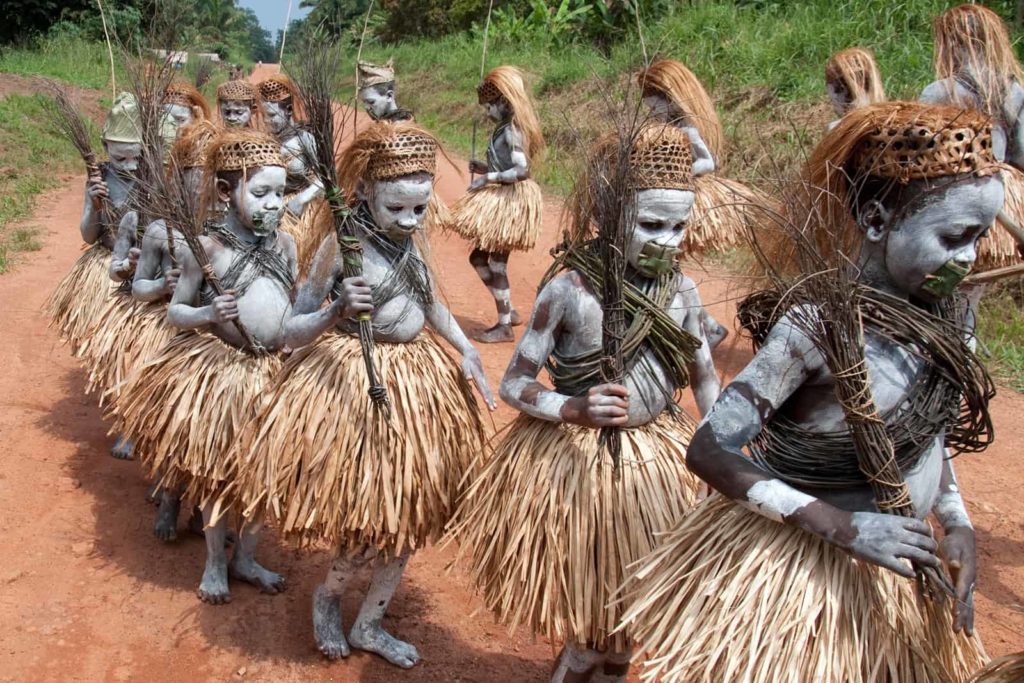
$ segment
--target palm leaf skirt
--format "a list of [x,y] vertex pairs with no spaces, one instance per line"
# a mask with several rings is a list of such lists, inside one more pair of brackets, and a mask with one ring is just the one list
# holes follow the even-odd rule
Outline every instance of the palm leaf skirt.
[[531,178],[509,184],[489,184],[460,198],[451,209],[451,215],[445,224],[448,229],[474,243],[476,247],[488,252],[501,253],[532,250],[540,234],[542,223],[542,194],[539,185]]
[[148,474],[164,486],[183,489],[183,495],[202,507],[216,502],[219,511],[228,511],[234,502],[224,497],[230,477],[238,472],[231,459],[239,455],[235,444],[244,438],[244,429],[250,426],[267,396],[274,376],[281,366],[280,358],[274,355],[254,356],[230,345],[210,333],[182,332],[173,337],[166,345],[132,374],[110,407],[116,430],[134,442],[141,461]]
[[716,494],[699,505],[646,559],[634,566],[622,592],[628,609],[623,622],[649,657],[642,678],[685,683],[708,681],[852,683],[931,683],[963,681],[987,660],[979,640],[952,633],[951,604],[939,605],[918,597],[914,582],[873,565],[857,561],[842,550],[798,528],[769,520]]
[[270,399],[242,447],[248,458],[235,460],[240,472],[237,484],[248,515],[268,507],[284,533],[302,542],[325,540],[350,553],[373,548],[389,556],[422,547],[442,534],[459,499],[470,464],[483,453],[486,441],[483,420],[471,388],[459,366],[429,334],[407,343],[374,343],[377,369],[392,404],[390,425],[367,397],[368,384],[359,339],[341,334],[328,334],[293,355],[286,363]]
[[115,286],[108,273],[111,251],[100,242],[96,242],[85,250],[53,291],[44,306],[44,311],[63,340],[69,343],[76,354],[80,345],[94,328],[106,303]]
[[632,563],[649,554],[659,534],[672,530],[694,503],[699,482],[685,467],[685,455],[693,425],[665,414],[648,425],[622,430],[622,459],[618,478],[606,451],[598,448],[598,430],[520,416],[470,487],[451,526],[451,537],[459,542],[458,558],[466,563],[488,608],[511,629],[523,625],[550,638],[623,651],[631,640],[623,633],[612,635],[623,609],[611,601]]

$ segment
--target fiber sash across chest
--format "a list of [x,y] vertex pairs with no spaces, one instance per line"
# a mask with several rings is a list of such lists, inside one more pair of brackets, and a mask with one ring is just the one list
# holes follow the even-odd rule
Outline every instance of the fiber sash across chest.
[[[270,247],[277,239],[275,234],[251,243],[243,242],[222,224],[207,224],[208,235],[233,251],[232,260],[227,270],[220,277],[221,284],[227,290],[234,290],[237,297],[241,297],[258,278],[267,277],[277,282],[286,292],[291,293],[294,286],[294,279],[286,257]],[[212,290],[207,287],[202,291],[201,299],[205,306],[211,303],[214,297]]]
[[506,123],[497,127],[493,133],[489,142],[486,154],[487,164],[489,172],[501,172],[513,168],[514,164],[511,157],[511,147],[507,145],[499,148],[498,143],[512,124]]
[[[900,470],[906,473],[940,434],[945,434],[944,444],[955,454],[982,451],[992,439],[992,424],[986,405],[995,392],[990,377],[964,340],[964,304],[953,296],[928,309],[866,287],[858,286],[858,296],[864,327],[905,347],[926,364],[902,403],[882,415]],[[791,483],[806,486],[833,487],[867,486],[849,431],[810,432],[781,413],[775,414],[751,445],[751,456],[759,465]],[[774,289],[753,294],[741,303],[737,314],[742,325],[752,335],[755,347],[760,345],[788,308]]]
[[[702,342],[683,329],[667,310],[677,292],[677,271],[671,270],[657,279],[645,282],[641,287],[628,282],[624,283],[624,297],[628,326],[622,345],[625,366],[628,371],[636,366],[645,350],[650,350],[666,372],[674,385],[673,392],[689,385],[688,368]],[[558,392],[569,395],[579,395],[601,382],[601,362],[603,350],[598,347],[589,351],[570,355],[555,351],[547,362],[547,369]],[[582,245],[565,247],[544,279],[544,284],[563,269],[572,269],[579,273],[594,294],[602,291],[603,274],[596,242],[588,242]]]

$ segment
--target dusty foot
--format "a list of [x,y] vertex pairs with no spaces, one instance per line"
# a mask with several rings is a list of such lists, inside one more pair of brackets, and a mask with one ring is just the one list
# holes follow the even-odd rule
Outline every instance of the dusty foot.
[[111,448],[110,453],[114,458],[124,460],[132,460],[134,456],[133,452],[134,448],[134,444],[119,434]]
[[180,498],[171,494],[164,494],[161,498],[160,504],[157,513],[154,528],[154,532],[157,538],[165,542],[170,542],[176,540],[177,536],[177,524],[180,507]]
[[498,343],[514,341],[514,336],[511,325],[502,325],[500,323],[476,335],[475,339],[482,343]]
[[207,563],[200,586],[197,592],[200,599],[209,604],[225,604],[232,600],[228,584],[228,573],[226,565]]
[[513,327],[521,326],[524,322],[521,316],[517,310],[513,309],[510,315],[511,323]]
[[315,589],[313,596],[313,615],[314,635],[318,648],[323,655],[332,660],[348,657],[350,653],[350,647],[345,638],[339,598],[330,594],[323,584]]
[[592,650],[579,648],[567,645],[563,647],[555,664],[550,679],[551,683],[580,683],[591,680],[592,674],[597,671],[604,658],[602,654]]
[[285,591],[285,578],[277,573],[268,570],[253,560],[238,560],[236,552],[229,565],[229,573],[234,578],[243,580],[259,588],[261,592],[273,595]]
[[354,625],[348,637],[348,642],[353,648],[375,653],[382,657],[392,664],[407,669],[412,667],[421,659],[415,647],[408,643],[401,641],[384,631],[380,624],[365,623]]

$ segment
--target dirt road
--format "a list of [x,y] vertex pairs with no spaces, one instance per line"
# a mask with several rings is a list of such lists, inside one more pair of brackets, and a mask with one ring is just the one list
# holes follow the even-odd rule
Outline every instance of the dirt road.
[[[299,553],[267,533],[259,553],[265,564],[286,574],[290,588],[281,596],[265,596],[246,585],[233,585],[234,602],[211,608],[194,597],[205,555],[202,540],[185,532],[174,545],[162,545],[151,534],[154,509],[144,501],[146,484],[136,463],[116,461],[107,455],[110,441],[94,398],[83,395],[84,376],[39,312],[45,297],[78,256],[82,177],[66,177],[60,190],[45,195],[31,223],[42,226],[43,250],[25,256],[10,273],[0,277],[0,347],[4,360],[0,386],[0,681],[72,680],[437,681],[531,681],[544,679],[555,648],[550,643],[495,625],[461,572],[445,573],[452,551],[429,549],[414,556],[385,624],[397,635],[414,643],[423,655],[422,664],[404,673],[369,655],[355,654],[344,662],[326,663],[314,649],[310,623],[310,595],[330,560],[326,553]],[[1024,440],[1024,399],[1004,390],[993,405],[999,440],[988,452],[957,463],[979,536],[981,572],[978,603],[980,629],[992,656],[1024,648],[1024,512],[1020,503],[1024,469],[1016,455]],[[468,244],[434,235],[434,261],[450,305],[468,332],[492,324],[493,304],[467,262]],[[510,270],[516,305],[525,312],[560,231],[557,201],[547,201],[544,234],[534,254],[514,256]],[[718,320],[732,320],[728,276],[695,268],[702,292]],[[513,348],[509,345],[481,347],[491,382],[496,385]],[[733,374],[748,355],[745,343],[733,337],[721,349],[719,368]],[[449,204],[463,192],[468,180],[444,164],[439,190]],[[507,424],[512,412],[504,408],[495,415],[496,426]],[[344,606],[349,615],[358,606],[355,595]]]

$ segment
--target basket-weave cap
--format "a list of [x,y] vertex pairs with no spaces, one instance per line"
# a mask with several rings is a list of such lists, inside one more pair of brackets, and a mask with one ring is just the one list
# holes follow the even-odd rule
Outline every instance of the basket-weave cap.
[[166,88],[164,92],[163,105],[180,105],[188,107],[199,106],[205,108],[205,103],[202,96],[194,86],[182,81],[172,81]]
[[359,61],[357,67],[357,76],[358,90],[377,85],[392,83],[396,81],[393,65],[393,61],[389,59],[387,63],[383,65],[379,65],[363,61]]
[[484,105],[499,101],[503,99],[503,95],[497,85],[492,80],[484,80],[477,88],[478,100],[479,104]]
[[221,84],[217,89],[217,99],[221,101],[257,102],[259,96],[256,86],[247,81],[241,80],[229,80]]
[[368,180],[388,180],[420,172],[424,172],[434,175],[436,171],[436,158],[437,146],[432,138],[415,130],[400,130],[394,135],[378,141],[368,162],[365,175]]
[[633,190],[662,189],[694,190],[691,143],[687,134],[681,130],[671,125],[647,125],[638,133],[629,157],[630,169],[630,184]]
[[220,131],[212,122],[204,120],[195,123],[182,130],[173,148],[173,157],[180,168],[187,169],[205,167],[207,162],[207,153],[211,143]]
[[131,143],[142,143],[142,137],[138,106],[135,96],[131,93],[121,92],[117,96],[111,109],[104,123],[102,134],[103,139],[110,142]]
[[208,160],[214,172],[227,171],[247,171],[263,166],[275,166],[286,167],[280,148],[280,144],[271,136],[262,132],[242,129],[223,132],[211,144],[213,158]]
[[873,130],[862,136],[851,161],[858,174],[897,180],[904,183],[913,180],[964,174],[983,176],[993,174],[1000,169],[992,149],[992,128],[990,122],[978,112],[961,111],[952,117],[942,117],[938,110],[915,107],[911,109],[896,108],[880,114]]
[[258,85],[259,94],[263,102],[283,102],[294,98],[294,87],[291,81],[287,76],[280,74],[275,74],[262,81]]

